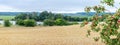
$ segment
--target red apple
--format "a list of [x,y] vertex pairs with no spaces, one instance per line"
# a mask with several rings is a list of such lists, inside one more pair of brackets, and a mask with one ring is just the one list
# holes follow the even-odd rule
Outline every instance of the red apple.
[[120,23],[120,20],[116,21],[119,23]]
[[117,23],[120,24],[120,20],[118,20]]
[[115,18],[113,15],[112,18]]

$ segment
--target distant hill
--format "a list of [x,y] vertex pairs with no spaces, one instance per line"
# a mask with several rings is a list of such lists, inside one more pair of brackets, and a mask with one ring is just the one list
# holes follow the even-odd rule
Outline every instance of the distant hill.
[[[70,16],[81,17],[90,17],[96,14],[95,12],[88,12],[90,13],[83,12],[80,12],[76,13],[64,13],[62,14],[66,16]],[[105,14],[109,14],[107,13],[100,13],[99,15]],[[115,13],[110,13],[113,14]]]
[[[88,14],[85,12],[79,12],[75,13],[61,13],[65,16],[69,16],[80,17],[89,17],[94,15],[95,13],[96,12],[91,12]],[[0,16],[15,16],[21,13],[31,13],[29,12],[0,12]]]
[[79,12],[77,13],[63,13],[63,15],[68,16],[80,17],[89,17],[94,15],[96,13],[94,12],[87,13],[85,12]]
[[15,16],[21,13],[22,12],[0,12],[0,16]]
[[0,12],[0,16],[15,16],[20,14],[21,13],[31,13],[29,12]]

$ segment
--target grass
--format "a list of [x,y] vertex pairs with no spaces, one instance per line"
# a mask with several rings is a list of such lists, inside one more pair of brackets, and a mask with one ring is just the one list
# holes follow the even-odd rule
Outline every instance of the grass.
[[86,26],[81,28],[80,25],[74,25],[70,26],[56,26],[48,27],[50,26],[44,27],[38,27],[40,26],[34,27],[0,27],[0,45],[104,45],[103,43],[99,41],[97,42],[96,43],[92,37],[97,36],[99,35],[95,33],[90,32],[94,35],[90,35],[92,36],[87,38],[86,36],[87,32],[87,31],[89,28],[89,26]]
[[15,19],[13,18],[16,16],[0,16],[0,19],[7,20]]

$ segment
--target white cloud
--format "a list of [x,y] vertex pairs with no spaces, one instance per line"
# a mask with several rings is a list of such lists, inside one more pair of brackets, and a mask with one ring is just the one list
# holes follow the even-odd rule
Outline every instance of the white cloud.
[[21,11],[23,10],[16,9],[16,8],[4,5],[0,5],[0,12],[16,12]]
[[[87,6],[91,6],[98,5],[100,4],[100,0],[0,0],[0,12],[17,12],[15,11],[19,12],[24,11],[24,12],[31,11],[45,11],[45,10],[49,11],[62,13],[63,11],[63,13],[68,12],[66,13],[74,12],[72,13],[77,12],[84,12],[84,8]],[[117,10],[115,8],[106,6],[106,8],[112,12],[115,12]],[[118,5],[120,1],[120,0],[115,0],[116,3],[115,4],[116,7],[120,7],[120,5]]]
[[120,1],[120,0],[114,0],[115,2],[114,7],[112,7],[105,5],[106,9],[110,11],[111,12],[116,12],[119,7],[120,9],[120,3],[119,5]]

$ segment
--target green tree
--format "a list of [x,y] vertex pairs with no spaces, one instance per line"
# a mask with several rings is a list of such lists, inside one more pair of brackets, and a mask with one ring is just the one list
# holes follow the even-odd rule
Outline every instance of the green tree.
[[43,21],[48,18],[49,14],[49,12],[48,11],[44,11],[40,13],[39,17],[40,21]]
[[44,21],[46,19],[56,20],[57,19],[63,19],[69,21],[83,21],[85,19],[82,18],[69,16],[65,16],[64,14],[58,14],[46,11],[44,11],[40,13],[36,12],[28,12],[22,13],[16,16],[15,19],[15,20],[19,20],[19,19],[23,20],[28,19],[34,19],[36,21]]
[[36,12],[30,12],[32,13],[28,13],[28,15],[27,15],[29,19],[33,19],[37,21],[40,21],[36,18],[38,18],[38,13]]
[[24,20],[18,19],[16,22],[17,25],[24,26]]
[[10,21],[8,20],[4,20],[4,26],[6,27],[10,27],[11,25]]
[[55,21],[50,19],[45,19],[44,21],[44,25],[47,26],[54,26],[55,25]]
[[29,14],[26,13],[22,13],[18,15],[14,18],[17,20],[18,19],[22,19],[23,20],[27,19],[27,15]]
[[63,19],[56,19],[55,23],[57,23],[55,24],[59,26],[68,25],[68,22]]
[[36,26],[36,21],[31,19],[28,19],[24,20],[24,26],[28,27],[32,27]]
[[65,17],[61,14],[56,14],[54,20],[59,19],[63,19]]
[[28,12],[29,13],[25,12],[27,13],[22,13],[16,16],[15,19],[18,20],[19,19],[24,20],[30,18],[28,19],[33,19],[37,21],[39,21],[38,16],[39,13],[35,12],[30,12],[32,13]]

